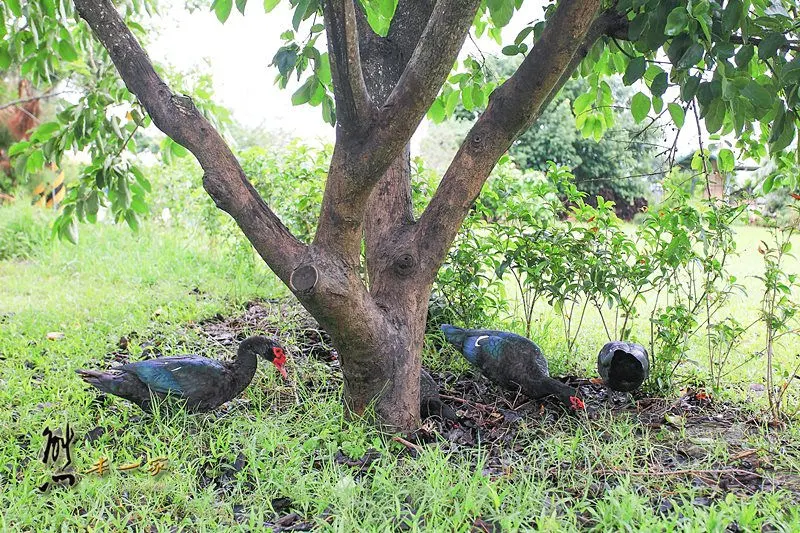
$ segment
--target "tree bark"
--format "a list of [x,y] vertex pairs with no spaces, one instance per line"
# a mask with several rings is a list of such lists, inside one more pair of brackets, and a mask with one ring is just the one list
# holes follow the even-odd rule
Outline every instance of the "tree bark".
[[[362,415],[372,413],[389,430],[408,430],[418,425],[420,413],[420,364],[430,288],[458,229],[493,166],[523,128],[531,122],[569,76],[597,38],[611,27],[611,17],[595,17],[601,0],[563,0],[518,72],[492,94],[488,108],[476,123],[443,178],[434,197],[418,222],[413,219],[408,141],[443,84],[463,44],[481,0],[400,0],[386,39],[373,33],[358,3],[353,0],[325,0],[323,5],[337,112],[336,139],[316,235],[310,246],[297,241],[254,190],[225,141],[193,106],[189,98],[174,94],[156,73],[145,53],[108,0],[74,0],[76,9],[108,51],[127,87],[137,96],[160,129],[195,155],[204,170],[204,186],[219,207],[231,215],[262,257],[329,334],[341,357],[347,412]],[[367,281],[361,275],[362,242],[366,252]]]

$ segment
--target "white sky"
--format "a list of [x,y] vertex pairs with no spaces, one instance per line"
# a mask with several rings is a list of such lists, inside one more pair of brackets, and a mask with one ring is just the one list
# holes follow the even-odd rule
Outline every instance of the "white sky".
[[[320,108],[307,105],[293,106],[290,100],[292,93],[300,84],[293,82],[283,91],[273,83],[278,70],[270,64],[274,55],[282,44],[280,34],[291,27],[292,12],[288,2],[282,2],[269,14],[264,14],[261,2],[251,0],[244,17],[234,8],[224,26],[211,11],[198,11],[189,14],[180,4],[165,8],[159,27],[159,36],[147,47],[149,55],[156,61],[172,65],[180,70],[187,70],[194,67],[202,71],[211,69],[217,102],[231,110],[235,118],[245,126],[254,127],[263,126],[266,130],[309,139],[333,140],[334,129],[322,121]],[[504,30],[504,39],[510,42],[527,23],[541,18],[543,0],[528,0]],[[479,43],[483,52],[498,54],[500,48],[495,42],[484,37]],[[468,40],[463,53],[474,48]],[[426,127],[424,121],[418,133],[423,134]],[[317,44],[324,48],[322,37]]]

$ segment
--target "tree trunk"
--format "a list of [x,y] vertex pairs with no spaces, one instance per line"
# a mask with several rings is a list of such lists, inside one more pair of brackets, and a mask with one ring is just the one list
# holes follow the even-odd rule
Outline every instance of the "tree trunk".
[[375,336],[382,340],[379,345],[362,354],[362,347],[340,356],[344,379],[344,401],[348,414],[354,414],[377,420],[388,431],[408,430],[419,426],[420,416],[420,406],[419,385],[423,336],[425,324],[425,312],[420,312],[403,301],[398,301],[395,310],[401,313],[393,327]]

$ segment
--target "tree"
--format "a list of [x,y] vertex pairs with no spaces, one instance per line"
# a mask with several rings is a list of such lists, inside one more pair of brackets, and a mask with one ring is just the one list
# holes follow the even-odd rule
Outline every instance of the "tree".
[[[295,96],[295,102],[319,104],[329,122],[335,118],[327,90],[332,90],[335,107],[336,138],[316,234],[309,244],[295,238],[251,186],[232,151],[190,98],[175,94],[157,73],[131,30],[109,0],[73,0],[76,8],[108,53],[122,79],[158,128],[194,155],[204,169],[203,185],[218,207],[231,215],[268,265],[331,336],[341,356],[347,410],[361,415],[373,410],[381,424],[399,430],[415,427],[419,420],[420,353],[431,284],[459,228],[492,168],[520,133],[533,122],[576,70],[590,83],[581,126],[599,136],[614,122],[607,110],[610,88],[602,77],[619,72],[627,85],[645,78],[647,106],[661,113],[669,84],[680,86],[680,99],[668,105],[669,114],[680,123],[689,108],[697,112],[710,132],[735,132],[745,155],[767,156],[761,145],[769,142],[773,154],[785,149],[794,138],[800,75],[796,36],[796,2],[752,0],[669,2],[650,0],[565,0],[547,7],[546,20],[524,30],[506,52],[526,55],[516,72],[501,84],[485,82],[478,60],[468,59],[465,71],[448,77],[470,28],[496,36],[521,4],[521,0],[400,0],[396,3],[379,0],[292,0],[294,31],[307,19],[312,37],[297,45],[294,32],[284,34],[290,42],[275,59],[282,80],[295,70],[313,72]],[[411,208],[408,141],[425,114],[442,119],[460,101],[488,105],[467,135],[424,213],[415,221]],[[84,183],[75,203],[64,208],[65,226],[82,217],[80,194],[93,198],[107,186],[108,169],[100,165],[90,171],[98,177],[96,189]],[[127,221],[133,203],[126,192],[124,168],[113,172],[114,198]],[[315,21],[321,12],[329,51],[325,57],[313,46],[322,27]],[[216,0],[212,7],[223,21],[232,11],[232,0]],[[22,12],[18,0],[10,1],[8,9],[19,18]],[[65,24],[64,9],[54,11],[53,19]],[[47,135],[34,133],[34,141],[50,142]],[[279,0],[265,0],[265,7],[270,10]],[[237,9],[244,12],[246,1],[236,0]],[[669,60],[670,73],[659,66]],[[362,276],[362,242],[366,252]]]

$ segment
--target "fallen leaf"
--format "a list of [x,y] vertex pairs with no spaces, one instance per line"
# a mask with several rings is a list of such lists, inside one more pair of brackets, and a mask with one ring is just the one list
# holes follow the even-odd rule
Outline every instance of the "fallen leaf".
[[685,424],[685,419],[680,416],[667,413],[663,416],[667,422],[677,427],[683,427]]
[[64,338],[65,334],[62,332],[51,332],[47,333],[46,338],[49,340],[60,340]]

